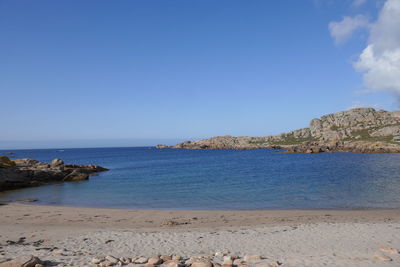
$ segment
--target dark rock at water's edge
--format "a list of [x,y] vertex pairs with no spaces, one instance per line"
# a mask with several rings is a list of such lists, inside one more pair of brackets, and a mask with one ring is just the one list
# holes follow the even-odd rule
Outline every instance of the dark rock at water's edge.
[[80,181],[87,180],[91,174],[108,170],[107,169],[97,165],[87,165],[65,164],[61,159],[55,159],[50,163],[40,162],[33,159],[19,159],[11,160],[5,156],[0,156],[0,191],[29,187],[57,182],[68,181]]
[[261,149],[270,148],[277,149],[282,148],[286,149],[286,153],[306,153],[339,152],[376,153],[400,153],[400,111],[392,112],[381,110],[377,111],[372,108],[357,108],[323,116],[320,118],[311,120],[309,127],[282,134],[275,136],[251,137],[245,136],[240,137],[226,136],[219,136],[201,140],[193,141],[186,141],[173,146],[157,145],[157,148],[203,149]]

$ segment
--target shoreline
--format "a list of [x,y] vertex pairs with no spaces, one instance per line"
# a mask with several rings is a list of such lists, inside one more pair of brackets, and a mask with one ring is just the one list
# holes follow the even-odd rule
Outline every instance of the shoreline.
[[[399,210],[400,212],[400,207],[396,208],[374,208],[366,207],[344,208],[277,208],[253,208],[245,209],[247,208],[239,209],[221,209],[217,208],[213,209],[197,208],[130,208],[108,207],[82,206],[66,205],[56,204],[40,203],[38,199],[32,198],[28,198],[24,199],[1,201],[0,199],[0,206],[7,205],[41,206],[48,207],[70,208],[85,209],[108,210],[135,211],[158,211],[162,212],[165,211],[172,212],[176,211],[181,212],[185,211],[202,212],[219,212],[217,211],[226,212],[243,212],[251,212],[264,211],[268,212],[281,211],[286,211],[290,212],[299,211],[311,211],[309,212],[318,211],[338,211],[336,212],[345,211],[386,211]],[[27,189],[25,188],[16,189],[0,192],[1,193],[5,193],[9,191]]]
[[[297,225],[315,223],[374,223],[391,222],[400,223],[400,209],[245,209],[239,210],[171,209],[135,209],[101,208],[67,206],[47,205],[32,203],[25,203],[13,202],[11,203],[0,203],[0,213],[6,215],[0,217],[0,226],[9,224],[22,225],[29,223],[29,225],[44,225],[63,226],[67,224],[92,227],[105,226],[112,228],[124,227],[137,229],[144,228],[173,228],[177,227],[187,229],[216,227],[218,228],[250,226],[252,227],[263,226],[290,225]],[[30,213],[36,213],[35,217],[31,217]],[[55,219],[48,219],[56,215]]]

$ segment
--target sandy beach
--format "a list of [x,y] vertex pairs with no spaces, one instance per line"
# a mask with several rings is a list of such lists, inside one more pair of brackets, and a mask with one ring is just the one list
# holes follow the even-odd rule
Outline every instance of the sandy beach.
[[400,249],[400,210],[237,210],[231,211],[209,210],[129,210],[47,206],[12,203],[0,206],[0,260],[13,259],[19,256],[30,254],[57,264],[61,263],[67,266],[91,266],[92,257],[103,257],[109,255],[120,257],[150,256],[156,254],[174,254],[187,258],[195,256],[212,256],[218,251],[242,257],[246,255],[259,255],[263,257],[262,261],[254,265],[269,264],[277,261],[284,266],[400,266],[400,255],[387,248]]

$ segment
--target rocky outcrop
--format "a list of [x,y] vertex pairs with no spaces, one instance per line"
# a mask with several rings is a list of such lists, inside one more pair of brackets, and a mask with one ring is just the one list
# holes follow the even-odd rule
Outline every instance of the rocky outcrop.
[[20,159],[10,160],[6,157],[0,157],[0,191],[20,188],[65,181],[78,181],[87,180],[90,174],[107,170],[108,169],[95,165],[87,165],[65,164],[61,159],[55,159],[50,163],[40,162],[33,159]]
[[15,167],[15,162],[11,161],[8,157],[4,156],[0,156],[0,168],[4,168]]
[[378,141],[374,142],[366,141],[341,141],[337,142],[306,142],[299,145],[287,146],[285,153],[310,153],[333,152],[343,152],[366,153],[400,153],[400,146],[396,144],[392,144],[384,142]]
[[309,127],[282,134],[275,136],[253,137],[243,137],[221,136],[195,141],[188,141],[172,146],[158,145],[157,148],[211,149],[248,149],[271,148],[285,148],[288,152],[311,153],[320,152],[337,152],[388,153],[396,153],[400,152],[400,111],[390,112],[382,110],[377,111],[372,108],[358,108],[327,115],[311,120]]
[[382,110],[376,111],[372,108],[356,108],[348,111],[340,112],[324,116],[319,119],[313,119],[310,124],[310,129],[312,137],[319,140],[331,141],[334,140],[341,140],[347,138],[352,138],[354,132],[384,127],[390,125],[396,125],[400,124],[400,120],[396,113],[393,113]]

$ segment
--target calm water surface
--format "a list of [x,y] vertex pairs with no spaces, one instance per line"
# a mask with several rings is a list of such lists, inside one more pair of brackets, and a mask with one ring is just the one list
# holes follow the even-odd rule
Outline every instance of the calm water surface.
[[87,181],[79,182],[61,183],[0,193],[0,202],[32,198],[39,198],[38,204],[96,207],[154,209],[309,209],[329,208],[342,209],[365,208],[400,208],[400,154],[364,154],[342,153],[300,154],[283,154],[273,150],[176,150],[166,149],[160,150],[148,147],[139,148],[122,148],[19,150],[14,151],[16,158],[33,158],[43,161],[50,161],[54,158],[62,158],[66,163],[97,164],[111,169]]

